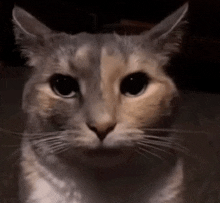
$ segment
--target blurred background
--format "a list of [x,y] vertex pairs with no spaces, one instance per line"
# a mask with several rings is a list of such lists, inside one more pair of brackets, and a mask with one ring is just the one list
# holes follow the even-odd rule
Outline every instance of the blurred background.
[[[184,3],[184,0],[178,0],[118,1],[90,1],[54,0],[16,0],[18,1],[10,0],[0,2],[0,54],[0,77],[17,77],[25,71],[21,68],[14,68],[23,64],[25,62],[20,57],[18,52],[14,44],[14,39],[12,31],[11,14],[14,3],[22,7],[35,16],[51,28],[60,31],[65,31],[72,34],[84,31],[92,33],[101,32],[111,32],[115,31],[120,34],[136,34],[149,29]],[[198,91],[203,91],[213,93],[220,93],[220,87],[219,83],[220,75],[220,0],[189,0],[189,9],[190,13],[188,17],[189,22],[189,26],[183,46],[183,52],[173,59],[168,69],[169,72],[175,80],[179,88],[184,89]]]

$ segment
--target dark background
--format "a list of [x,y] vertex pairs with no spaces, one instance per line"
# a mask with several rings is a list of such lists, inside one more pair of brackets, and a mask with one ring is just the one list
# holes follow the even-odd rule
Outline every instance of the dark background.
[[[14,3],[24,8],[35,16],[51,28],[60,31],[65,31],[73,34],[78,32],[85,31],[92,33],[101,32],[110,32],[115,31],[121,34],[137,34],[144,30],[149,29],[184,3],[184,1],[180,0],[122,1],[115,1],[98,2],[93,1],[49,0],[45,1],[39,0],[20,0],[16,1],[11,0],[0,1],[0,59],[1,63],[0,72],[0,77],[17,77],[22,72],[20,66],[19,70],[13,69],[13,73],[8,66],[19,66],[24,63],[15,47],[12,30],[11,13]],[[179,88],[184,89],[198,91],[202,91],[214,93],[220,93],[220,86],[219,82],[220,76],[220,0],[189,0],[189,14],[188,18],[189,24],[183,46],[183,51],[171,61],[168,71],[176,82]]]
[[[91,33],[102,32],[110,32],[115,31],[121,34],[137,34],[150,28],[168,15],[182,5],[184,1],[180,0],[163,0],[125,1],[108,1],[102,2],[75,0],[16,0],[0,0],[0,153],[1,157],[0,162],[0,202],[9,203],[14,203],[18,202],[17,192],[18,190],[17,186],[19,169],[20,144],[21,136],[10,132],[23,132],[24,124],[24,118],[20,112],[22,88],[24,82],[23,78],[28,67],[23,66],[25,62],[20,56],[14,43],[14,39],[12,30],[11,15],[12,10],[15,3],[24,8],[38,18],[48,26],[53,29],[67,32],[72,34],[83,31],[87,31]],[[200,91],[220,94],[220,87],[219,83],[220,75],[220,0],[189,0],[189,14],[188,18],[189,24],[184,41],[182,53],[173,58],[168,69],[169,72],[175,80],[179,88],[187,90]],[[189,108],[184,109],[186,115],[182,120],[190,125],[199,125],[193,121],[196,120],[197,111],[206,116],[208,115],[211,122],[207,124],[201,123],[202,128],[210,130],[210,135],[218,137],[217,139],[213,138],[211,144],[216,147],[220,158],[219,148],[219,119],[215,120],[213,117],[218,117],[220,111],[218,103],[220,95],[200,94],[193,94],[189,93],[187,97]],[[192,176],[192,171],[197,174],[194,179],[195,181],[187,189],[192,191],[192,197],[194,197],[195,190],[204,184],[200,180],[206,180],[205,185],[209,193],[207,194],[211,198],[214,194],[213,190],[209,187],[207,179],[212,173],[213,176],[212,168],[218,170],[217,166],[213,166],[212,162],[214,155],[205,148],[208,140],[201,141],[200,134],[189,134],[186,140],[194,140],[189,142],[192,147],[192,155],[198,148],[205,155],[195,155],[196,159],[192,158],[192,164],[186,163],[186,171],[190,168],[186,175]],[[203,165],[197,163],[204,159],[201,157],[207,157],[208,161],[200,162],[205,164]],[[216,176],[212,182],[215,185],[214,181],[220,176]],[[205,171],[203,177],[199,171]],[[210,169],[205,169],[205,165],[210,166]],[[204,202],[211,202],[205,199]]]

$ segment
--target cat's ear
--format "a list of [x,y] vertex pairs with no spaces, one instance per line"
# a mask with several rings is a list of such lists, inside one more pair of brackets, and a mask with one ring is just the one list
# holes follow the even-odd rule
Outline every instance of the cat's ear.
[[12,13],[13,17],[14,28],[14,32],[16,44],[18,44],[21,51],[22,55],[28,59],[27,61],[30,66],[36,66],[39,61],[41,56],[44,55],[44,50],[46,46],[45,43],[53,31],[30,14],[22,8],[15,6]]
[[51,33],[51,30],[46,26],[29,13],[23,9],[17,6],[15,6],[12,13],[14,25],[15,25],[15,32],[16,38],[21,39],[22,37],[24,38],[33,39],[38,37],[42,37],[47,34]]
[[179,46],[181,42],[184,32],[183,28],[186,23],[186,17],[188,10],[188,3],[186,3],[169,16],[163,20],[149,31],[148,32],[143,34],[147,40],[147,46],[155,50],[158,54],[158,52],[164,55],[168,55],[179,51]]

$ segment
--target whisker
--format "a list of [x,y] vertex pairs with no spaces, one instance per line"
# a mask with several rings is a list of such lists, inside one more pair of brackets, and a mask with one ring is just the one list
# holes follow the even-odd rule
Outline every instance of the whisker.
[[61,135],[59,136],[53,137],[49,137],[45,138],[45,137],[42,138],[37,140],[35,139],[31,139],[31,142],[32,140],[35,144],[39,144],[43,142],[43,143],[46,142],[44,143],[49,142],[57,141],[61,142],[61,140],[60,139],[64,137]]
[[198,160],[201,158],[191,152],[187,147],[185,147],[178,143],[172,142],[174,143],[169,144],[169,142],[165,143],[167,142],[162,142],[151,140],[141,140],[137,142],[139,143],[143,143],[145,145],[149,145],[149,144],[153,145],[160,146],[173,149],[179,152],[184,154],[185,155],[195,159]]
[[182,141],[182,139],[181,138],[173,137],[163,137],[155,135],[151,135],[147,134],[145,136],[145,134],[143,135],[147,138],[150,138],[160,140],[161,140],[165,141],[163,140],[168,141]]
[[[58,131],[44,132],[33,133],[21,132],[17,132],[1,128],[0,127],[0,132],[2,132],[8,134],[15,135],[19,135],[14,137],[21,139],[22,139],[22,137],[27,137],[34,136],[36,139],[39,135],[39,137],[44,136],[44,137],[47,136],[57,136],[55,135],[65,132],[74,133],[78,133],[81,131],[79,130],[74,130],[76,129],[72,130],[65,131],[63,130]],[[17,137],[20,136],[21,136],[21,137]]]
[[59,140],[55,140],[57,141],[52,141],[48,143],[48,146],[52,147],[53,146],[57,146],[58,145],[63,146],[70,145],[66,142],[61,141]]
[[35,133],[24,133],[24,135],[22,136],[26,137],[30,137],[31,135],[31,138],[39,138],[37,137],[41,138],[43,135],[43,137],[50,136],[55,136],[60,133],[57,131],[53,131],[55,132],[49,132]]
[[158,146],[166,147],[167,148],[171,148],[183,153],[187,154],[189,153],[189,149],[188,149],[185,147],[181,145],[174,142],[173,143],[156,141],[152,140],[140,140],[142,141],[138,141],[144,144],[150,144]]
[[160,160],[164,160],[162,157],[157,154],[150,151],[145,148],[139,147],[138,148],[137,152],[144,156],[145,157],[149,159],[151,159],[145,154],[147,153],[151,155],[160,159]]
[[20,135],[24,134],[23,133],[11,131],[6,129],[0,128],[0,131],[6,133]]
[[58,131],[45,132],[33,133],[24,133],[24,136],[53,136],[57,135],[56,136],[60,134],[65,132],[66,133],[78,133],[81,131],[77,130],[62,130]]
[[47,153],[51,153],[55,154],[56,150],[62,149],[65,147],[58,146],[60,147],[56,146],[57,147],[53,146],[55,147],[50,147],[48,146],[46,150]]
[[160,151],[164,152],[168,154],[173,155],[171,152],[164,149],[158,147],[150,144],[140,143],[139,142],[136,144],[144,147],[147,147]]
[[173,145],[170,145],[174,143],[169,142],[163,142],[165,141],[161,142],[163,141],[151,140],[141,140],[140,142],[148,144],[154,144],[155,145],[169,147],[169,148]]
[[170,145],[165,143],[161,143],[157,142],[159,143],[153,143],[152,141],[152,144],[156,144],[157,145],[158,144],[162,146],[174,149],[180,152],[186,153],[190,152],[188,151],[190,150],[185,147],[181,145],[176,143],[172,143],[172,145]]
[[61,147],[65,146],[64,147],[68,145],[67,143],[57,142],[53,142],[53,143],[48,145],[50,148],[58,146],[63,146]]
[[[3,128],[0,128],[0,132],[2,132],[2,133],[11,134],[13,136],[17,138],[21,139],[21,137],[20,138],[18,136],[22,136],[24,134],[20,132],[9,131],[11,130],[3,129]],[[19,135],[17,136],[17,135]],[[1,135],[2,135],[2,134]]]
[[53,153],[58,154],[66,151],[70,148],[69,147],[68,145],[62,145],[64,146],[58,145],[50,147],[49,147],[51,151],[52,149]]
[[64,148],[59,150],[56,150],[55,153],[58,154],[68,151],[70,148],[69,146],[68,148]]
[[2,147],[6,147],[11,148],[16,147],[20,147],[20,144],[16,145],[0,145]]
[[194,131],[186,130],[178,129],[174,129],[166,128],[168,129],[164,128],[148,128],[144,129],[147,131],[160,132],[167,132],[180,133],[191,134],[195,134],[200,133],[207,134],[207,132],[203,131]]
[[27,136],[32,136],[36,135],[37,137],[37,135],[42,136],[43,135],[44,136],[51,135],[55,133],[57,133],[57,131],[53,132],[49,132],[35,133],[28,133],[11,131],[6,129],[0,128],[0,132],[1,132],[14,135],[18,135],[23,137],[24,135],[24,137]]

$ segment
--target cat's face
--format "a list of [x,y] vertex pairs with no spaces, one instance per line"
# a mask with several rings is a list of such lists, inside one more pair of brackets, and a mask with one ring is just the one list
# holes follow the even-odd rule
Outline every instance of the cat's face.
[[173,115],[174,106],[173,102],[177,95],[177,91],[174,83],[165,73],[164,66],[168,63],[170,54],[178,51],[179,40],[182,34],[179,29],[188,7],[185,5],[158,25],[151,31],[139,36],[121,36],[110,34],[93,35],[84,33],[76,35],[70,35],[63,33],[55,33],[38,21],[25,11],[19,8],[15,8],[13,14],[16,27],[15,31],[17,42],[21,45],[30,65],[34,67],[34,71],[26,85],[23,98],[23,109],[28,115],[26,134],[33,133],[27,137],[39,156],[46,156],[50,154],[68,158],[75,157],[101,165],[104,160],[114,163],[126,159],[139,150],[140,145],[154,137],[151,132],[147,132],[147,128],[159,128],[168,126]]

